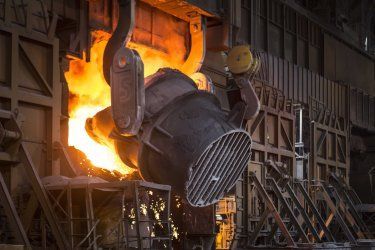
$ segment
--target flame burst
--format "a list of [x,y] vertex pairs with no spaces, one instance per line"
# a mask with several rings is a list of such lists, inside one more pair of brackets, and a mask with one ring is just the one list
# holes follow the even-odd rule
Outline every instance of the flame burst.
[[[111,35],[102,31],[95,31],[93,34],[94,41],[91,50],[91,55],[90,62],[86,62],[85,58],[83,59],[75,59],[70,61],[69,71],[65,72],[65,77],[68,83],[70,93],[69,104],[69,145],[74,147],[84,153],[94,166],[112,171],[117,171],[124,175],[131,174],[134,170],[124,164],[116,153],[112,140],[108,137],[108,142],[104,145],[93,140],[87,133],[85,129],[86,119],[92,117],[98,112],[111,105],[110,92],[110,87],[106,82],[103,75],[103,55],[105,47]],[[145,77],[154,73],[159,69],[163,67],[178,68],[183,62],[183,56],[172,56],[167,53],[155,50],[141,44],[130,43],[129,47],[138,51],[145,65]]]
[[86,119],[95,115],[96,113],[109,106],[111,102],[110,95],[110,88],[104,78],[102,69],[103,53],[109,37],[103,32],[96,34],[94,44],[91,49],[91,61],[87,63],[85,59],[78,59],[70,61],[69,70],[64,74],[68,83],[70,93],[69,106],[69,145],[74,147],[85,153],[85,154],[92,164],[98,167],[113,171],[115,170],[124,175],[129,174],[134,170],[124,164],[115,152],[114,145],[109,143],[105,145],[100,144],[93,140],[86,132],[85,127]]

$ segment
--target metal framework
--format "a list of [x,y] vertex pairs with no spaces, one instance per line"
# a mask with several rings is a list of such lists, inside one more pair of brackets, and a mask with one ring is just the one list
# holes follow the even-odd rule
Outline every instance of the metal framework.
[[[322,28],[289,8],[291,1],[282,4],[270,1],[243,1],[243,8],[249,10],[251,22],[250,26],[252,44],[263,44],[266,51],[280,53],[285,60],[266,54],[263,61],[265,66],[258,77],[276,88],[257,85],[258,93],[263,106],[259,116],[247,125],[255,141],[252,161],[237,192],[237,240],[242,237],[246,239],[245,245],[255,245],[262,237],[266,243],[278,243],[291,246],[321,242],[337,242],[343,238],[356,245],[360,244],[360,240],[374,237],[363,221],[359,208],[368,215],[367,220],[372,221],[374,212],[370,207],[365,207],[357,201],[349,188],[331,179],[334,172],[348,181],[349,161],[349,118],[353,120],[355,126],[374,130],[374,98],[356,89],[328,80],[320,75],[286,61],[288,60],[322,73],[323,64],[313,59],[324,57],[321,44]],[[120,225],[111,232],[118,240],[112,246],[147,248],[159,240],[170,246],[170,225],[167,219],[153,220],[143,214],[140,208],[143,199],[149,199],[149,194],[142,188],[159,190],[169,206],[169,190],[142,182],[96,183],[49,185],[46,192],[40,176],[61,174],[64,159],[70,165],[65,149],[61,147],[60,134],[62,93],[60,81],[59,50],[81,57],[85,49],[89,57],[91,17],[96,15],[87,1],[17,1],[5,0],[0,2],[0,50],[0,174],[0,201],[10,227],[10,241],[30,248],[33,243],[30,239],[40,240],[43,247],[51,242],[63,250],[78,247],[100,247],[99,227],[101,222],[97,213],[98,193],[103,192],[121,196],[121,206],[134,207],[134,219],[121,214]],[[304,182],[294,182],[294,119],[291,103],[287,98],[292,98],[309,105],[312,123],[311,134],[311,167],[309,188]],[[9,192],[19,185],[28,182],[31,191],[24,207],[18,206],[15,197],[21,194]],[[284,162],[288,169],[281,178],[271,174],[280,167],[266,169],[264,162],[269,159]],[[154,236],[146,235],[148,225],[153,225],[155,221],[168,224],[166,235]],[[73,20],[66,28],[70,31],[56,39],[56,29],[59,18]],[[106,20],[110,31],[115,17],[102,16]],[[83,197],[80,209],[74,205],[76,196]],[[39,226],[38,236],[31,235],[36,222]],[[273,33],[279,34],[282,41],[269,39]],[[134,234],[126,232],[135,220]],[[85,225],[78,230],[76,225],[81,223]],[[309,101],[310,95],[319,100]],[[6,135],[4,142],[1,136],[3,131]],[[25,172],[25,178],[21,177],[20,171]],[[259,29],[261,21],[265,30]],[[237,20],[241,15],[234,15]],[[222,78],[227,80],[224,72]]]
[[347,119],[340,117],[333,112],[327,109],[324,104],[310,97],[310,102],[309,109],[311,137],[310,154],[310,180],[320,180],[327,181],[330,173],[335,173],[340,176],[348,183],[349,168],[350,164],[349,155],[349,135]]
[[[44,180],[45,186],[61,227],[66,233],[70,249],[84,248],[97,249],[101,247],[123,249],[133,248],[142,249],[150,249],[171,248],[170,194],[170,186],[161,185],[140,181],[129,181],[107,182],[97,178],[85,178],[79,177],[71,179],[60,177],[49,177]],[[45,234],[46,230],[41,228],[40,232]],[[43,239],[47,235],[42,235]]]
[[[2,145],[6,144],[7,151],[1,152],[1,164],[20,161],[27,176],[33,191],[30,196],[22,219],[19,217],[7,185],[4,180],[3,176],[0,171],[0,201],[11,227],[14,238],[13,243],[23,244],[28,248],[35,246],[47,247],[55,244],[61,249],[69,249],[87,247],[96,249],[100,246],[97,242],[100,237],[109,237],[110,235],[98,236],[96,229],[100,221],[96,216],[95,211],[100,208],[97,198],[104,198],[95,194],[103,190],[112,194],[121,194],[121,206],[117,207],[120,217],[110,234],[115,234],[117,241],[113,245],[119,247],[135,247],[140,249],[160,247],[169,248],[171,244],[170,207],[170,186],[159,185],[140,181],[132,181],[106,182],[102,180],[91,184],[93,180],[89,178],[67,181],[66,177],[52,176],[47,178],[43,184],[27,148],[21,140],[21,131],[13,113],[0,111],[0,119],[3,129]],[[85,210],[85,217],[75,217],[73,207],[73,197],[77,193],[83,193],[84,204],[80,198],[75,205],[76,209]],[[30,229],[35,227],[35,218],[37,218],[37,224],[40,230],[36,232]],[[47,235],[50,231],[53,236],[54,241]],[[62,198],[65,194],[66,198],[62,204]],[[82,228],[86,228],[86,232],[81,232]],[[34,239],[31,244],[30,239]],[[86,226],[82,227],[83,222]]]
[[[61,249],[67,247],[64,235],[57,223],[46,193],[38,173],[37,172],[32,159],[24,142],[21,142],[21,136],[17,138],[7,138],[11,140],[7,142],[7,150],[2,153],[1,162],[11,164],[15,162],[20,161],[27,176],[28,176],[28,180],[32,188],[34,194],[38,201],[49,224],[52,232],[56,240],[57,244]],[[26,236],[27,233],[19,219],[16,210],[9,193],[8,188],[3,180],[1,183],[1,190],[4,195],[4,199],[1,200],[8,218],[10,218],[12,224],[16,235],[21,235],[24,244],[28,247],[30,247],[30,243]],[[18,133],[21,135],[21,130],[17,122],[13,113],[2,111],[0,112],[1,122],[8,131],[4,134]]]
[[216,205],[216,210],[215,212],[217,217],[220,217],[220,219],[216,218],[217,222],[215,223],[219,224],[219,230],[218,234],[216,238],[216,250],[226,249],[230,249],[230,245],[234,237],[235,227],[236,205],[235,196],[230,196],[220,200]]
[[[256,225],[253,229],[248,231],[248,235],[237,235],[234,241],[231,249],[245,249],[268,246],[301,247],[314,247],[319,245],[319,243],[330,242],[337,246],[341,246],[339,242],[349,241],[352,245],[361,246],[373,244],[373,236],[355,207],[349,191],[337,178],[333,173],[331,176],[331,182],[318,181],[310,187],[315,197],[318,196],[325,205],[323,212],[319,210],[318,203],[314,202],[308,193],[303,182],[294,182],[286,173],[285,165],[267,161],[264,166],[266,169],[266,183],[262,184],[255,174],[250,172],[248,176],[248,182],[258,194],[261,199],[261,215],[257,220]],[[266,224],[271,223],[271,228]]]
[[261,104],[261,108],[257,117],[247,123],[247,129],[252,137],[253,142],[252,149],[252,161],[257,162],[263,162],[268,159],[285,163],[289,169],[289,174],[294,177],[295,173],[295,153],[294,155],[295,148],[294,143],[295,139],[295,128],[294,123],[295,117],[293,113],[293,109],[291,100],[289,100],[277,89],[262,83],[256,82],[255,85],[255,90]]
[[[326,214],[324,223],[328,229],[329,227],[336,232],[336,237],[342,241],[343,237],[354,245],[360,245],[362,244],[361,240],[368,239],[373,239],[373,235],[368,229],[363,220],[353,205],[353,201],[349,197],[347,190],[340,184],[335,183],[335,180],[328,183],[320,181],[311,186],[312,191],[325,203],[325,211],[320,212]],[[339,231],[335,230],[332,226],[333,222],[342,230]],[[325,232],[321,231],[319,236],[324,236]]]
[[[261,104],[261,108],[257,117],[247,123],[247,128],[253,140],[252,151],[252,157],[247,169],[243,175],[243,179],[238,184],[236,188],[236,200],[237,204],[236,225],[236,240],[240,241],[252,235],[251,241],[255,241],[258,235],[265,237],[273,230],[273,226],[269,222],[265,223],[269,213],[273,213],[279,220],[281,228],[281,216],[277,214],[279,204],[272,205],[274,196],[269,197],[269,194],[261,186],[265,187],[267,185],[267,172],[264,163],[269,160],[277,162],[283,162],[286,167],[285,171],[288,176],[295,176],[295,148],[294,143],[295,132],[293,108],[291,101],[286,99],[284,95],[278,90],[265,84],[256,81],[255,86],[256,91]],[[288,237],[290,245],[293,245],[290,237]],[[254,187],[259,182],[258,188]],[[265,210],[264,206],[268,207]],[[254,232],[258,233],[252,234]]]

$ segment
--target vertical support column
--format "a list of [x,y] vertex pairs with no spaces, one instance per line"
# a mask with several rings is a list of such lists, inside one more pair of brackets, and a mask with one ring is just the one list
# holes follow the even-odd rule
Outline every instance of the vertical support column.
[[167,212],[168,228],[168,235],[169,239],[168,244],[168,248],[170,249],[172,248],[171,235],[171,221],[169,220],[169,216],[171,216],[170,207],[171,196],[171,192],[172,191],[168,190],[167,197]]
[[254,0],[250,0],[250,33],[249,31],[250,38],[249,40],[251,45],[255,47],[257,47],[255,40],[256,34],[256,29],[255,20],[255,16],[254,18],[256,8],[255,5],[256,5],[256,1]]
[[[129,233],[128,229],[129,227],[128,218],[126,218],[125,211],[125,206],[126,190],[124,189],[122,193],[122,198],[121,202],[122,206],[121,212],[122,216],[122,222],[123,231],[125,235],[126,239],[126,242],[124,246],[121,247],[126,248],[130,247],[129,246]],[[119,229],[119,233],[120,235],[120,231]],[[117,247],[121,248],[120,246]]]
[[85,201],[86,219],[87,234],[87,239],[90,247],[92,243],[92,239],[90,235],[89,234],[90,230],[92,226],[92,223],[90,214],[90,208],[91,210],[89,199],[89,189],[88,184],[85,190]]
[[[269,37],[270,39],[269,32],[269,21],[270,17],[269,8],[270,2],[269,0],[265,0],[266,3],[266,44],[265,49],[266,47],[266,52],[269,52]],[[264,0],[260,0],[263,1],[264,1]]]
[[[316,126],[315,121],[312,121],[310,127],[310,131],[311,151],[311,155],[310,160],[311,158],[310,165],[310,176],[309,183],[308,187],[309,186],[313,184],[311,182],[316,179],[316,146],[317,148],[316,142],[317,144],[316,137]],[[308,190],[310,189],[309,187]]]
[[51,126],[51,147],[53,147],[51,163],[51,175],[59,175],[61,171],[60,170],[60,157],[59,159],[60,150],[54,145],[58,145],[54,142],[60,142],[60,132],[61,106],[62,90],[62,86],[60,83],[60,78],[59,55],[59,43],[58,39],[53,39],[52,58],[52,77],[51,75],[53,98],[53,102],[51,118],[52,119]]
[[[280,111],[277,116],[277,132],[276,139],[277,139],[276,143],[277,149],[281,150],[280,149],[281,133],[281,120]],[[281,156],[278,152],[277,157],[277,161],[280,162],[281,162]],[[278,104],[278,96],[276,99],[276,108]]]
[[5,23],[6,25],[10,25],[11,21],[10,22],[11,8],[11,0],[5,0],[4,7],[4,17]]
[[11,52],[11,96],[11,110],[13,111],[18,108],[18,97],[17,93],[18,85],[18,79],[17,77],[19,73],[19,38],[18,34],[16,31],[12,32],[12,36],[11,41],[12,39]]
[[46,233],[47,234],[45,218],[43,214],[41,214],[40,222],[41,226],[41,231],[42,245],[42,249],[47,249],[47,237]]
[[94,222],[95,218],[94,217],[94,210],[92,200],[92,189],[90,188],[89,187],[86,191],[87,195],[88,215],[89,221],[88,226],[89,224],[89,228],[88,232],[90,233],[91,229],[92,231],[92,241],[94,242],[91,242],[91,237],[89,237],[90,243],[90,247],[92,244],[92,248],[95,250],[98,249],[96,239],[96,222]]
[[74,229],[73,224],[73,219],[72,202],[72,192],[70,184],[69,185],[67,189],[67,204],[68,214],[69,218],[67,219],[68,223],[69,242],[67,243],[69,244],[71,249],[75,248],[74,247],[74,243],[73,230]]
[[139,191],[138,189],[139,187],[137,183],[134,183],[134,195],[135,215],[136,225],[137,237],[138,247],[139,249],[143,249],[142,245],[142,241],[140,229],[140,210],[139,195]]
[[346,173],[345,181],[348,186],[349,184],[350,161],[350,139],[351,129],[348,121],[349,119],[350,118],[345,118],[344,126],[344,130],[346,133],[345,141],[346,145],[344,146],[346,147],[345,152],[346,155],[345,156]]
[[[283,48],[282,55],[283,59],[287,59],[284,57],[286,57],[286,53],[285,52],[286,48],[285,43],[286,45],[286,6],[284,3],[282,6],[283,25]],[[285,69],[284,71],[284,75],[286,73]]]

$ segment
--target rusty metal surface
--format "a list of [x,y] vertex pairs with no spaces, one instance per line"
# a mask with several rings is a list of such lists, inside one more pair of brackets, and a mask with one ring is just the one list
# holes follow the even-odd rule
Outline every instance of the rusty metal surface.
[[263,226],[263,225],[267,218],[269,214],[273,215],[275,219],[275,222],[280,229],[286,240],[288,246],[296,246],[296,244],[283,220],[269,195],[257,178],[254,174],[250,174],[249,177],[250,179],[255,185],[266,205],[266,207],[261,217],[258,222],[256,227],[252,233],[250,238],[249,241],[250,245],[254,244],[254,242],[258,236],[259,233]]
[[310,164],[310,180],[328,180],[331,171],[339,176],[344,178],[346,182],[348,182],[350,162],[349,157],[349,152],[348,137],[349,135],[347,119],[339,116],[332,111],[328,109],[321,103],[311,98],[309,110],[310,120],[311,137],[310,142],[311,143],[310,148],[311,159]]
[[352,219],[358,226],[357,230],[363,232],[364,236],[362,237],[366,236],[366,238],[374,238],[373,233],[372,233],[364,222],[357,209],[355,205],[356,200],[354,200],[350,189],[351,188],[346,185],[344,180],[333,173],[332,172],[329,181],[330,179],[330,184],[336,189],[337,195],[343,202],[347,208],[348,212],[354,218]]
[[259,114],[252,120],[248,121],[247,125],[247,129],[252,137],[254,143],[252,161],[255,162],[261,163],[269,159],[276,161],[283,162],[287,165],[290,176],[295,176],[295,161],[294,156],[295,147],[294,143],[295,139],[295,126],[294,124],[295,116],[293,112],[292,102],[280,91],[270,86],[257,82],[259,83],[255,83],[255,92],[257,93],[261,106]]
[[339,225],[340,225],[349,241],[354,244],[356,243],[356,240],[345,221],[340,212],[333,201],[332,200],[328,193],[326,188],[323,186],[321,185],[317,187],[321,192],[324,198],[324,199],[327,203],[327,205],[330,209],[337,220]]
[[185,21],[189,21],[192,13],[194,13],[205,16],[213,17],[214,13],[217,9],[211,6],[216,4],[209,2],[211,1],[186,1],[182,0],[174,1],[164,1],[162,2],[154,0],[141,0],[159,9],[175,16]]
[[[261,220],[266,220],[267,213],[264,209],[264,195],[254,189],[254,184],[249,179],[251,175],[255,175],[257,179],[262,185],[266,185],[266,175],[267,171],[264,163],[268,160],[282,162],[287,166],[284,170],[284,174],[290,176],[295,176],[295,152],[294,154],[295,129],[294,122],[295,118],[291,102],[278,90],[265,84],[256,81],[254,87],[260,101],[261,106],[258,116],[247,122],[247,129],[252,137],[253,142],[252,151],[252,157],[247,169],[243,174],[243,178],[238,183],[236,189],[237,212],[236,217],[236,234],[239,240],[249,237],[248,235],[258,230],[260,235],[264,238],[270,232],[273,225],[267,222],[260,225]],[[277,171],[274,168],[271,172]],[[275,204],[276,208],[279,205]]]

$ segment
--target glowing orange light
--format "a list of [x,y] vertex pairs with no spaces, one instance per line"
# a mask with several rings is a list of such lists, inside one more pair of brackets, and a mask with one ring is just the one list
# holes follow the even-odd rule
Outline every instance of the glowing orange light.
[[[68,83],[70,93],[69,104],[69,145],[73,146],[83,152],[94,166],[106,169],[112,171],[116,170],[124,175],[129,174],[134,171],[123,163],[115,151],[112,139],[108,138],[108,142],[101,144],[92,139],[87,133],[85,129],[86,119],[91,117],[111,104],[110,95],[110,87],[106,82],[103,75],[103,55],[105,47],[111,35],[102,31],[95,31],[93,34],[94,41],[91,50],[91,57],[89,63],[85,59],[75,59],[70,61],[69,71],[65,72],[65,77]],[[145,77],[154,73],[161,67],[178,68],[184,63],[182,52],[172,47],[175,53],[170,54],[166,52],[159,51],[143,45],[133,43],[129,43],[129,47],[138,51],[144,63],[144,69]]]

